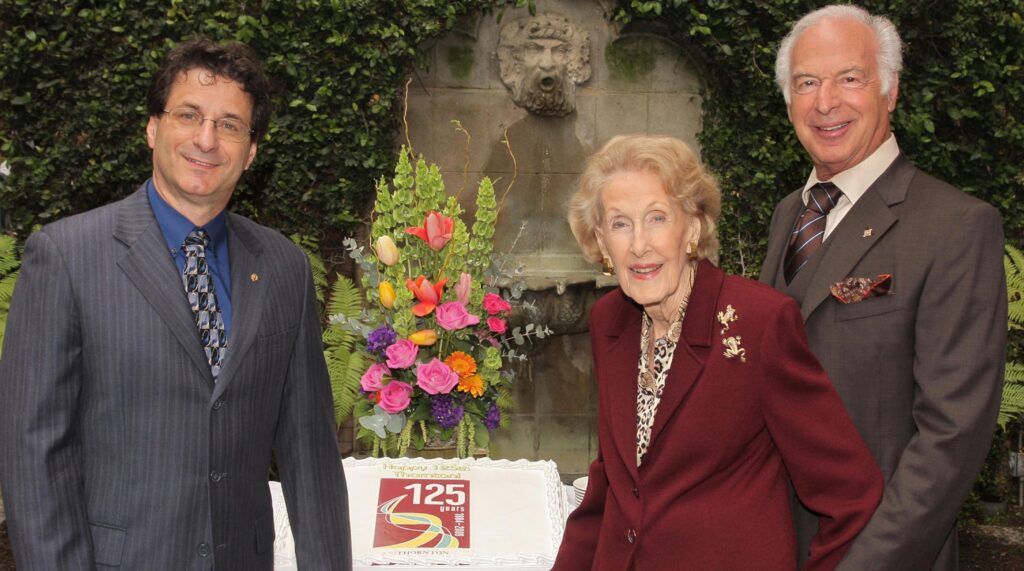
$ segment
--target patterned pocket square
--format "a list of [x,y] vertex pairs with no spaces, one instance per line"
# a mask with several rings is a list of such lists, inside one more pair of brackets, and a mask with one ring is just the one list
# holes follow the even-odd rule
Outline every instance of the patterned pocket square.
[[845,304],[856,303],[871,297],[887,295],[890,291],[892,279],[892,274],[879,274],[876,278],[862,277],[850,277],[835,283],[830,288],[832,296]]

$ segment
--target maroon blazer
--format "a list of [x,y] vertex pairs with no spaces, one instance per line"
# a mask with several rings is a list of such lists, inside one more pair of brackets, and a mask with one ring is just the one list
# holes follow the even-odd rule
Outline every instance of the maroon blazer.
[[[600,299],[591,313],[590,330],[599,397],[599,454],[590,468],[588,489],[581,505],[570,516],[554,569],[661,570],[791,570],[796,568],[794,535],[787,472],[800,497],[820,515],[820,527],[804,569],[834,569],[881,499],[883,483],[879,468],[856,431],[833,386],[808,347],[799,308],[793,300],[764,285],[743,278],[729,277],[705,260],[699,266],[679,342],[652,429],[652,441],[641,468],[636,467],[636,398],[642,309],[617,289]],[[735,338],[737,351],[729,352],[723,339]],[[735,321],[722,320],[731,305]]]

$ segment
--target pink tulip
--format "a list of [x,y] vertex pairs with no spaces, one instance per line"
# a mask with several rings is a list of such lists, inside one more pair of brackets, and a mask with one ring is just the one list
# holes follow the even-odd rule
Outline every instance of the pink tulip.
[[458,301],[464,305],[469,303],[469,301],[471,290],[471,275],[467,273],[463,272],[460,276],[459,282],[455,287],[456,296]]
[[437,307],[435,317],[438,324],[443,328],[450,331],[464,328],[479,323],[480,318],[469,313],[463,303],[455,301],[443,304]]
[[391,371],[383,363],[373,363],[362,376],[360,382],[361,389],[367,392],[373,392],[378,391],[383,387],[382,380],[385,375],[390,375]]
[[459,378],[458,374],[443,362],[436,358],[434,358],[428,363],[417,365],[416,373],[417,379],[416,384],[425,392],[432,395],[441,394],[447,394],[458,384]]
[[399,381],[392,381],[381,389],[379,405],[381,409],[390,414],[396,414],[406,409],[410,405],[413,387],[407,383]]
[[454,220],[435,211],[430,211],[427,216],[422,227],[411,227],[407,228],[406,232],[414,235],[426,241],[431,249],[435,251],[440,251],[452,239],[454,224]]
[[430,314],[438,304],[442,295],[444,286],[447,281],[446,277],[436,284],[432,284],[427,278],[420,274],[415,281],[407,279],[407,287],[414,295],[420,303],[412,308],[413,313],[420,318]]

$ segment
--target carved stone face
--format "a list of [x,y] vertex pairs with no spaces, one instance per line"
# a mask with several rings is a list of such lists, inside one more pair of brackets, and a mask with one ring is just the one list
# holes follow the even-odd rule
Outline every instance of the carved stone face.
[[502,80],[510,90],[514,103],[533,113],[546,116],[564,116],[575,110],[575,86],[588,80],[591,72],[589,64],[589,35],[572,25],[566,17],[556,14],[543,14],[533,17],[520,19],[506,24],[501,31],[498,55]]

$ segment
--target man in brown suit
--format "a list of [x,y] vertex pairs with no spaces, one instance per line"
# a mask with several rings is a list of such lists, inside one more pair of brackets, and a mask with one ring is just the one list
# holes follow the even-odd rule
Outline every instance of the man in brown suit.
[[[1006,351],[1006,294],[1002,263],[1003,238],[999,214],[993,207],[921,172],[900,152],[888,118],[896,105],[902,61],[900,36],[890,21],[853,6],[829,6],[804,16],[781,43],[775,73],[797,135],[815,165],[805,186],[784,198],[774,212],[761,279],[795,298],[800,304],[811,345],[833,381],[887,480],[883,501],[838,568],[853,570],[949,570],[957,568],[956,516],[988,450],[999,400]],[[798,505],[796,512],[801,560],[816,527],[816,518]]]

